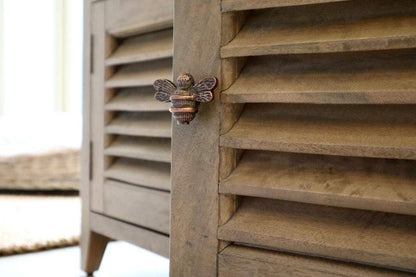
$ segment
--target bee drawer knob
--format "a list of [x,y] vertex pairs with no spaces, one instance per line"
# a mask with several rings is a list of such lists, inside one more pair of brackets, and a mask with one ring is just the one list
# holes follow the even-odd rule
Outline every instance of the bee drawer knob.
[[194,119],[195,115],[198,111],[198,106],[199,102],[206,103],[213,100],[213,94],[212,92],[215,88],[217,84],[217,79],[213,77],[203,79],[198,84],[194,85],[194,78],[189,74],[182,74],[177,79],[177,85],[166,79],[159,79],[155,81],[153,85],[156,90],[155,99],[162,102],[171,102],[171,106],[170,111],[179,124],[189,124]]

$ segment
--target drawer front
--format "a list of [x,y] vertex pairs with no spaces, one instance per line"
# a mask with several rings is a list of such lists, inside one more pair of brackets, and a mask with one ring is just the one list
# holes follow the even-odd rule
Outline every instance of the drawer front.
[[167,234],[169,233],[170,196],[168,192],[159,191],[113,181],[107,181],[104,185],[104,213],[109,216],[160,232]]

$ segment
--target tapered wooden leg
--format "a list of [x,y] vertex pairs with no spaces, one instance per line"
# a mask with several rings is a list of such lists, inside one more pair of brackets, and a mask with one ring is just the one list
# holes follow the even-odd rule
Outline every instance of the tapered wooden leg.
[[81,237],[81,266],[84,271],[90,276],[94,271],[98,270],[107,245],[110,240],[109,238],[91,231],[84,231]]

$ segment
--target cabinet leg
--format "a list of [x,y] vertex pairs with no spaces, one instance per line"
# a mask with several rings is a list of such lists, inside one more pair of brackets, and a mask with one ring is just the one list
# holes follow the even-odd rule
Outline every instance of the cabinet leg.
[[106,248],[107,244],[110,240],[109,238],[91,231],[86,231],[88,232],[83,232],[81,240],[81,266],[84,271],[90,276],[94,271],[98,270],[99,267]]

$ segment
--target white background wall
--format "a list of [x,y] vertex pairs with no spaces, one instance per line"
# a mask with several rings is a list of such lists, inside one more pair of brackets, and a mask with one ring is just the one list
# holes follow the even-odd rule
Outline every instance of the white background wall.
[[16,117],[40,114],[49,114],[55,112],[65,112],[81,113],[82,75],[82,0],[43,0],[39,1],[27,0],[1,0],[3,8],[0,14],[3,18],[3,27],[1,40],[3,51],[2,55],[3,73],[0,101],[2,101],[3,115]]

